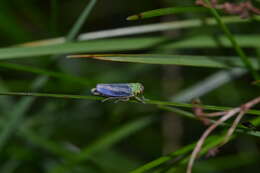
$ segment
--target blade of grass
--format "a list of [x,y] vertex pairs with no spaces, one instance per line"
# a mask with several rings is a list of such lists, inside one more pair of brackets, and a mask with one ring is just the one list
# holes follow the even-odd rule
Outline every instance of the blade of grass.
[[[0,135],[0,152],[7,140],[11,134],[18,126],[18,125],[23,117],[25,113],[33,102],[34,100],[34,98],[23,98],[17,105],[11,114],[10,122],[5,125],[4,129]],[[48,78],[43,76],[39,76],[34,82],[32,86],[32,90],[36,90],[40,88],[47,82]],[[77,23],[77,21],[75,25],[79,25],[78,26],[74,26],[78,29],[74,29],[73,34],[70,35],[71,39],[73,35],[75,38],[77,33],[74,31],[78,31],[80,27],[81,25],[82,27],[82,23]],[[80,20],[83,20],[83,18],[80,18]],[[86,17],[87,17],[87,15],[83,15]],[[15,66],[16,68],[19,66]],[[61,77],[60,75],[57,76]],[[54,75],[53,72],[52,75]],[[34,70],[36,69],[31,69]],[[55,75],[57,75],[56,73]],[[39,73],[39,70],[38,71]]]
[[[5,126],[3,131],[1,132],[0,137],[0,152],[1,150],[7,141],[13,131],[18,127],[19,127],[19,123],[21,123],[21,121],[25,113],[34,101],[34,98],[25,98],[21,100],[18,105],[15,105],[18,107],[15,107],[14,111],[10,113],[10,120]],[[43,77],[45,76],[41,76],[37,78],[33,84],[33,89],[37,89],[41,87],[45,84],[48,79],[49,78]],[[83,23],[76,23],[78,26],[77,25],[77,29],[74,30],[73,34],[70,35],[71,39],[75,36],[76,36],[77,32],[74,31],[80,30],[79,29],[81,24]],[[83,20],[83,18],[80,19]],[[85,16],[87,16],[86,14]]]
[[71,41],[75,39],[77,34],[77,32],[78,34],[83,25],[85,21],[88,17],[90,13],[93,9],[97,1],[98,0],[91,0],[85,8],[81,14],[72,28],[68,34],[66,38],[67,41]]
[[[191,151],[192,151],[193,147],[195,146],[196,142],[195,143],[187,145],[188,146],[183,147],[180,149],[165,156],[160,157],[152,161],[147,163],[132,171],[131,173],[143,173],[155,168],[181,155],[183,155]],[[202,154],[206,154],[208,150],[214,146],[216,146],[222,141],[222,137],[220,136],[210,136],[206,141],[205,145],[202,150],[201,153]],[[159,108],[160,108],[167,111],[172,111],[179,114],[189,118],[195,118],[195,117],[192,113],[182,110],[179,109],[166,106],[159,106]],[[259,125],[260,123],[260,118],[258,117],[253,120],[253,122],[258,122],[254,124]],[[181,160],[183,160],[182,163],[183,164],[187,162],[189,156],[186,156],[186,157]],[[249,133],[254,132],[252,131],[243,131],[243,133],[248,133],[246,134],[253,135]],[[254,135],[255,136],[260,137],[260,132],[256,132],[259,133]],[[236,132],[241,132],[241,129],[237,129]],[[234,139],[234,135],[233,138],[231,139]]]
[[[38,93],[20,92],[0,92],[0,95],[19,96],[25,96],[40,97],[53,98],[72,99],[76,99],[95,100],[100,100],[104,99],[102,97],[92,96],[78,95],[62,94],[58,94],[42,93]],[[150,100],[150,99],[146,101],[146,104],[159,105],[171,106],[187,108],[192,108],[195,107],[191,104],[184,103],[170,102],[154,100]],[[206,110],[222,111],[232,109],[232,107],[213,106],[207,105],[201,105],[202,108]],[[247,112],[249,114],[260,115],[260,111],[252,109]],[[136,101],[129,101],[131,102],[135,102],[136,104]]]
[[255,79],[255,80],[259,80],[260,78],[259,74],[257,72],[254,68],[253,64],[250,60],[246,55],[237,42],[228,28],[224,23],[215,8],[211,8],[211,7],[209,0],[204,0],[209,6],[210,8],[209,8],[211,12],[214,16],[218,24],[222,29],[226,35],[229,39],[233,46],[235,50],[241,59],[241,60],[245,65]]
[[[223,136],[225,136],[224,134],[226,134],[226,131],[221,132],[223,133],[223,135],[220,135],[218,139],[216,140],[220,141],[215,145],[211,145],[213,146],[207,147],[207,146],[202,149],[199,155],[201,155],[199,156],[207,154],[209,150],[217,146],[221,143],[222,143],[224,138]],[[180,166],[188,163],[189,159],[190,156],[185,156],[187,157],[183,158],[179,165],[180,165]],[[175,167],[171,168],[168,172],[167,170],[167,173],[173,173],[177,171],[176,168],[177,167]],[[237,136],[238,135],[234,134],[230,137],[229,141],[230,141],[236,138]],[[258,117],[259,118],[255,118],[253,121],[255,122],[259,120],[260,118]],[[256,136],[260,137],[260,132],[257,132]],[[241,130],[239,129],[235,130],[239,132]],[[258,126],[260,124],[259,122]],[[253,130],[252,132],[254,132]]]
[[[64,54],[74,52],[107,52],[114,51],[131,50],[142,49],[159,43],[165,40],[164,38],[141,38],[137,39],[116,39],[96,41],[81,42],[73,43],[66,43],[55,45],[44,46],[30,47],[23,47],[1,48],[0,51],[0,60],[7,59],[22,58],[26,58],[34,56],[40,56],[58,54]],[[122,42],[119,44],[117,43]]]
[[[160,45],[160,43],[164,43],[167,39],[163,37],[144,37],[140,38],[125,38],[90,41],[86,42],[70,43],[65,43],[57,45],[42,46],[32,47],[20,47],[4,48],[0,49],[0,59],[24,58],[34,56],[40,56],[56,54],[60,54],[76,52],[82,52],[86,53],[89,52],[97,52],[95,53],[102,52],[118,51],[131,50],[138,50],[147,48],[152,47],[156,45]],[[157,47],[159,49],[185,48],[216,47],[215,41],[209,37],[203,36],[199,36],[201,37],[196,37],[185,40],[174,42]],[[238,36],[236,37],[241,45],[248,47],[259,47],[258,41],[259,37],[258,35],[252,35],[250,36]],[[229,47],[230,45],[227,39],[220,37],[221,43],[225,46]]]
[[[174,40],[167,44],[163,44],[163,45],[155,48],[160,49],[170,49],[183,48],[187,49],[192,48],[190,49],[199,48],[219,48],[219,44],[223,45],[222,46],[230,48],[232,45],[226,36],[220,35],[218,35],[218,39],[219,43],[217,44],[215,40],[211,37],[213,36],[202,35],[198,35],[200,36],[194,36],[190,38],[183,39],[178,41],[174,41]],[[256,47],[256,48],[260,46],[258,43],[260,38],[260,35],[257,35],[252,34],[248,35],[238,35],[234,36],[240,46],[245,47]]]
[[201,12],[208,11],[208,9],[201,7],[189,6],[185,6],[187,7],[177,7],[167,8],[163,8],[147,11],[127,17],[127,20],[131,21],[132,20],[138,20],[150,18],[161,16],[172,14],[195,12]]
[[[82,34],[79,35],[78,39],[81,40],[91,40],[108,38],[122,36],[127,36],[131,35],[148,33],[155,32],[170,30],[175,29],[189,29],[195,27],[199,27],[203,24],[201,20],[199,19],[190,19],[192,20],[187,20],[170,22],[151,24],[136,26],[127,27],[121,28],[116,28],[107,30],[91,32]],[[24,46],[30,46],[49,45],[58,44],[66,42],[64,37],[60,37],[58,38],[48,39],[29,42],[22,44]],[[232,17],[224,17],[223,16],[222,21],[228,24],[237,23],[241,23],[250,22],[250,20],[246,19],[242,19],[238,17]],[[204,20],[208,25],[213,26],[217,24],[214,18],[208,18]],[[257,19],[260,18],[259,16],[256,16]]]
[[[208,144],[204,144],[204,146],[201,150],[199,155],[202,156],[202,155],[206,155],[210,149],[211,149],[219,145],[222,141],[222,136],[220,136],[216,137],[213,141],[212,139]],[[179,167],[184,165],[188,162],[189,158],[189,155],[185,157],[178,163],[178,167],[177,167],[172,167],[169,171],[168,169],[167,173],[172,173],[176,172],[178,168]],[[229,140],[233,140],[235,138],[233,137]]]
[[[51,50],[52,46],[35,46],[33,50],[33,48],[20,49],[21,48],[1,48],[4,50],[2,53],[6,52],[1,58],[8,56],[15,58],[15,55],[11,54],[15,53],[18,59],[21,55],[23,57],[36,56],[45,55],[49,55],[57,53],[85,52],[106,52],[115,51],[134,50],[147,49],[151,47],[158,49],[172,49],[183,48],[187,49],[200,48],[218,48],[218,46],[212,37],[206,36],[200,35],[202,36],[195,36],[187,39],[183,39],[178,41],[172,40],[172,41],[164,37],[144,37],[122,38],[118,38],[102,40],[94,40],[86,42],[70,43],[63,43],[58,46],[54,45],[55,50]],[[260,44],[258,44],[258,40],[260,39],[260,35],[238,35],[234,36],[241,46],[246,47],[260,47]],[[223,36],[218,36],[219,40],[223,46],[228,47],[232,47],[232,46],[227,38]]]
[[[83,54],[81,55],[71,55],[67,57],[72,58],[91,58],[101,60],[109,61],[124,62],[143,63],[150,64],[171,65],[179,65],[188,66],[201,67],[222,68],[239,67],[246,68],[239,58],[235,57],[217,57],[201,56],[185,55],[181,55],[159,54],[97,54],[93,55],[89,54]],[[256,61],[258,60],[254,59],[249,59],[249,61],[255,64],[257,69],[258,67]]]
[[[202,26],[203,23],[200,19],[190,19],[192,20],[187,20],[179,21],[169,22],[154,24],[150,24],[138,26],[114,29],[102,31],[97,31],[92,33],[88,33],[80,35],[79,39],[82,40],[90,40],[104,38],[109,38],[117,36],[127,36],[137,34],[141,34],[154,32],[165,31],[175,29],[185,29],[185,28],[189,29],[193,27],[198,27]],[[251,20],[243,20],[238,17],[226,17],[222,19],[222,21],[228,23],[241,23],[248,22]],[[209,26],[213,26],[217,24],[217,22],[213,19],[215,18],[206,18],[204,22],[206,22]],[[256,18],[260,18],[259,16]]]

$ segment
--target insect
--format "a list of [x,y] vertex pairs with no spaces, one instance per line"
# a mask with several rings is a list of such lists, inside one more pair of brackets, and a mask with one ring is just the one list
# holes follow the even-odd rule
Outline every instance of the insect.
[[[109,100],[115,100],[115,103],[119,101],[127,101],[131,98],[133,98],[143,103],[144,103],[144,99],[145,100],[142,94],[143,94],[144,88],[142,84],[140,83],[114,83],[112,84],[98,84],[97,83],[96,88],[91,89],[91,93],[94,95],[100,95],[98,96],[108,97],[101,101],[104,101],[102,102]],[[139,97],[140,95],[141,97],[141,98]]]

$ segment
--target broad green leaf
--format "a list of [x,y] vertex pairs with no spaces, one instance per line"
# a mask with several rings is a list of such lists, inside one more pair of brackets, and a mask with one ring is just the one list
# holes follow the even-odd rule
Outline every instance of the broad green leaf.
[[[150,64],[171,65],[193,66],[198,67],[224,68],[237,67],[245,68],[245,67],[242,61],[237,57],[229,57],[225,56],[219,57],[204,56],[182,55],[159,54],[100,54],[92,55],[85,54],[81,55],[71,55],[67,57],[74,58],[89,58],[108,61],[123,62],[141,63]],[[256,65],[256,68],[258,68],[256,59],[250,59],[250,63],[251,62]]]

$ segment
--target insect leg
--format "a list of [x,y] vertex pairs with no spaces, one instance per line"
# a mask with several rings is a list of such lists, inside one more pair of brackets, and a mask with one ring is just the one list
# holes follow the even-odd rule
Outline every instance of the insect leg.
[[145,98],[143,94],[141,97],[141,99],[144,101],[149,101],[149,99]]
[[104,99],[103,98],[102,102],[108,101],[109,100],[116,99],[118,98],[112,97],[108,97]]
[[102,102],[104,102],[108,100],[113,100],[114,98],[116,104],[118,101],[128,101],[129,99],[129,97],[109,97],[102,100]]
[[141,98],[137,96],[133,97],[138,101],[144,104],[145,104],[145,100],[146,100],[142,95],[142,98]]
[[114,103],[118,103],[120,101],[128,101],[129,99],[129,97],[121,97],[117,99],[117,101],[116,99]]

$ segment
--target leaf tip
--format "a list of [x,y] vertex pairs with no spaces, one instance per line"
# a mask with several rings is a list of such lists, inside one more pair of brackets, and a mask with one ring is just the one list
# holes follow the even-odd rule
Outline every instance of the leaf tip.
[[139,20],[143,18],[143,17],[142,13],[137,14],[133,15],[127,17],[126,20],[131,21],[135,20]]

